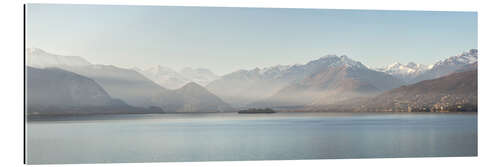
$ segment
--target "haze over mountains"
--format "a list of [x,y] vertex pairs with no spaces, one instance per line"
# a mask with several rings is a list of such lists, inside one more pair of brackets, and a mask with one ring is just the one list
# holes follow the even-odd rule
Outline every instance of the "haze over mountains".
[[26,49],[26,55],[30,57],[26,59],[26,64],[32,67],[44,68],[45,67],[66,66],[87,66],[92,64],[88,62],[88,61],[80,57],[74,56],[64,56],[48,53],[43,50],[36,48],[30,48]]
[[347,100],[328,106],[310,106],[309,110],[346,111],[376,112],[377,111],[404,112],[430,112],[453,111],[477,111],[478,84],[477,79],[477,69],[467,68],[445,76],[436,79],[426,80],[413,84],[396,88],[373,97],[352,99]]
[[424,80],[438,78],[452,73],[459,69],[463,69],[472,64],[477,63],[477,49],[471,49],[471,50],[438,62],[432,65],[426,65],[411,63],[404,65],[396,63],[383,69],[369,69],[360,62],[353,60],[346,56],[328,55],[304,64],[274,66],[261,69],[257,68],[250,70],[240,70],[223,76],[207,85],[207,89],[213,92],[227,102],[236,107],[260,107],[291,108],[306,105],[326,105],[335,103],[350,98],[373,96],[394,88]]
[[477,79],[477,69],[472,69],[474,70],[454,73],[435,79],[422,81],[414,84],[394,89],[377,96],[367,103],[368,110],[398,109],[402,110],[411,111],[423,110],[427,111],[436,110],[477,110],[477,88],[478,84]]
[[[150,107],[159,107],[165,112],[209,112],[228,111],[232,110],[229,105],[220,100],[218,101],[213,99],[219,99],[216,96],[202,92],[204,96],[200,96],[187,89],[195,89],[195,91],[201,91],[200,88],[205,89],[201,86],[197,87],[193,86],[186,87],[181,90],[173,90],[167,89],[155,83],[134,70],[117,67],[109,65],[80,64],[69,60],[77,60],[79,62],[83,58],[73,59],[68,59],[64,56],[56,55],[45,52],[39,49],[33,49],[39,51],[35,52],[27,52],[27,66],[46,67],[51,67],[56,68],[81,75],[91,79],[101,86],[111,97],[123,100],[126,104],[137,107],[149,108]],[[70,61],[51,61],[53,60],[68,60]],[[35,56],[37,59],[30,59]],[[49,93],[47,98],[51,98]],[[190,85],[196,85],[195,83]],[[181,93],[188,92],[185,94]]]
[[313,69],[308,76],[291,82],[273,95],[260,102],[253,105],[262,105],[268,107],[282,107],[308,105],[331,104],[344,99],[373,95],[377,93],[403,85],[405,83],[388,74],[372,70],[368,68],[360,62],[352,60],[346,56],[341,56],[329,55],[308,63],[309,69]]
[[[223,76],[217,76],[207,69],[198,69],[186,68],[178,71],[162,66],[158,66],[144,70],[137,68],[129,69],[108,65],[92,64],[82,58],[57,55],[46,52],[40,49],[27,49],[27,64],[32,72],[38,70],[61,71],[87,78],[88,79],[74,79],[66,85],[60,87],[76,87],[89,89],[89,93],[93,92],[101,94],[105,103],[110,100],[116,104],[120,104],[147,109],[151,107],[161,108],[162,112],[205,112],[234,111],[238,109],[267,107],[290,110],[304,108],[304,106],[338,106],[346,103],[350,107],[356,106],[353,101],[378,97],[389,101],[394,100],[387,96],[380,96],[395,90],[406,88],[415,83],[422,85],[420,81],[438,78],[461,72],[477,70],[477,50],[473,49],[430,65],[411,63],[405,64],[395,63],[384,68],[371,69],[360,62],[352,59],[347,56],[327,55],[303,64],[287,65],[280,65],[249,70],[239,70]],[[464,87],[453,87],[453,83],[448,79],[433,81],[432,84],[443,85],[440,89],[451,90]],[[427,92],[437,90],[429,89],[418,89],[426,99],[437,99]],[[29,80],[38,83],[43,79],[35,77]],[[89,103],[85,106],[93,106],[93,100],[82,100]],[[55,93],[54,100],[64,96]],[[464,78],[455,76],[451,78],[460,78],[460,82],[465,82]],[[83,99],[89,95],[81,94]],[[432,86],[424,84],[419,87]],[[58,81],[58,76],[52,78]],[[89,85],[84,87],[77,85]],[[391,106],[386,105],[380,108]]]
[[170,68],[158,65],[158,66],[150,68],[144,70],[139,68],[133,68],[137,71],[145,76],[151,80],[164,87],[170,89],[177,89],[185,85],[190,82],[194,82],[203,86],[205,86],[212,81],[220,78],[208,69],[200,68],[195,69],[193,68],[183,68],[178,72]]
[[[157,106],[157,104],[153,103],[152,98],[156,96],[167,96],[164,98],[173,99],[170,101],[174,101],[176,95],[172,92],[156,84],[133,70],[121,68],[109,65],[92,65],[88,66],[82,66],[78,67],[72,66],[57,66],[59,68],[85,76],[93,79],[99,84],[113,97],[119,98],[123,100],[128,104],[135,106],[146,107],[153,106]],[[171,105],[169,102],[163,105]]]
[[193,82],[191,82],[178,89],[174,91],[183,97],[184,104],[181,109],[181,111],[192,111],[196,112],[213,111],[227,111],[232,110],[231,106],[223,101],[218,97],[210,92],[200,85]]
[[[361,75],[357,76],[362,78],[369,77],[360,74],[369,71],[386,77],[395,82],[388,85],[390,87],[400,85],[403,83],[386,74],[368,69],[366,66],[345,56],[328,55],[309,62],[305,64],[285,65],[274,66],[261,69],[257,68],[250,70],[240,70],[223,76],[219,79],[214,81],[207,85],[207,89],[211,91],[229,103],[239,107],[249,105],[262,106],[279,106],[282,104],[270,104],[273,103],[295,103],[303,100],[312,102],[312,98],[324,95],[323,91],[327,89],[333,89],[333,87],[328,87],[328,84],[335,84],[342,81],[333,80],[337,77],[327,79],[320,76],[330,77],[328,73],[336,73],[331,70],[345,67],[344,73],[348,69],[350,75]],[[352,70],[352,69],[364,69],[360,71]],[[306,99],[299,100],[305,95]],[[287,96],[288,99],[283,99],[283,96]],[[380,89],[385,90],[385,87]],[[358,74],[353,73],[358,72]]]
[[91,79],[81,75],[56,68],[48,68],[42,69],[30,67],[27,67],[26,72],[26,87],[28,91],[26,92],[28,112],[29,115],[53,115],[76,114],[95,114],[140,113],[161,113],[161,110],[148,109],[133,107],[118,99],[113,99],[101,86]]
[[[28,105],[65,106],[100,106],[111,105],[113,102],[112,98],[107,93],[101,86],[91,79],[74,73],[55,68],[49,68],[43,69],[27,67],[27,88],[28,90],[27,95]],[[52,98],[46,98],[49,93]]]

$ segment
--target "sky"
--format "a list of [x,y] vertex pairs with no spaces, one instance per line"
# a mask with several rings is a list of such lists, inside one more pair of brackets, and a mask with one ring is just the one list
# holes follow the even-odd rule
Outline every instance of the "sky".
[[364,10],[260,8],[192,7],[150,6],[93,5],[28,4],[26,8],[26,47],[38,48],[54,54],[82,57],[95,64],[106,64],[129,68],[135,67],[146,68],[162,65],[178,70],[184,67],[207,68],[220,75],[226,74],[241,69],[259,68],[277,65],[302,64],[329,54],[345,55],[370,67],[381,67],[395,62],[429,64],[477,47],[477,12],[396,11]]

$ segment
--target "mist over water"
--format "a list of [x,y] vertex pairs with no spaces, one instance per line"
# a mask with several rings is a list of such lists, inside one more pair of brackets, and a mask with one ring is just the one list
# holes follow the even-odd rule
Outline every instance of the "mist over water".
[[321,159],[350,158],[459,156],[477,156],[477,114],[439,114],[434,113],[430,114],[350,113],[287,113],[247,115],[239,115],[235,113],[215,114],[112,115],[107,116],[79,117],[27,122],[27,163],[32,164],[63,163],[169,162],[174,161],[215,161],[260,160]]

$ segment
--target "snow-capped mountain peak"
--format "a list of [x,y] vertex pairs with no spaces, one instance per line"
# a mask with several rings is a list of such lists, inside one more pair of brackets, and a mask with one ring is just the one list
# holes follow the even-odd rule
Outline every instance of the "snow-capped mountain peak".
[[361,68],[367,68],[366,66],[359,62],[351,59],[348,56],[344,55],[340,56],[329,54],[331,55],[326,55],[322,57],[319,59],[309,62],[308,64],[327,64],[329,68],[330,67],[339,67],[341,66]]
[[408,64],[402,64],[398,62],[392,64],[385,67],[375,69],[378,71],[384,72],[397,77],[408,82],[412,83],[417,82],[422,80],[436,78],[447,74],[461,68],[466,65],[472,64],[477,62],[477,49],[470,49],[469,51],[453,56],[430,65],[417,64],[413,62],[409,62]]
[[239,78],[246,78],[250,77],[265,78],[275,78],[273,79],[281,78],[285,80],[296,80],[306,76],[310,74],[318,72],[328,68],[345,67],[350,68],[360,68],[367,69],[367,67],[361,63],[357,61],[350,59],[347,55],[338,56],[333,54],[329,54],[321,57],[318,59],[307,62],[309,63],[303,64],[283,65],[279,65],[261,68],[256,68],[249,70],[240,70],[230,73],[224,77]]
[[266,67],[259,70],[259,73],[262,75],[268,74],[272,74],[281,73],[286,71],[290,69],[291,65],[275,65],[277,66]]
[[471,64],[477,62],[478,57],[478,53],[477,49],[471,49],[467,52],[463,52],[463,53],[449,58],[441,61],[439,61],[433,66],[451,65],[452,65]]
[[432,68],[432,66],[429,66],[412,62],[406,63],[408,64],[404,64],[397,62],[392,64],[385,67],[375,69],[375,70],[389,74],[394,76],[400,79],[407,81],[420,74]]
[[421,64],[417,64],[413,62],[410,62],[406,64],[407,65],[397,62],[383,68],[379,68],[379,71],[386,72],[390,74],[409,74],[421,72],[429,69],[429,66],[428,66]]

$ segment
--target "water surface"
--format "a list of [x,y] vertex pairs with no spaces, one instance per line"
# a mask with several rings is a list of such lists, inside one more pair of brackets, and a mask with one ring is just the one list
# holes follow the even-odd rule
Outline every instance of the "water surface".
[[213,113],[211,114],[160,114],[138,115],[116,115],[61,118],[28,122],[26,132],[26,156],[28,164],[67,163],[98,163],[143,162],[200,161],[268,160],[315,159],[358,158],[405,157],[477,156],[477,114],[461,113],[454,114],[426,113],[415,114],[397,113],[366,114],[354,113],[289,113],[261,114]]

